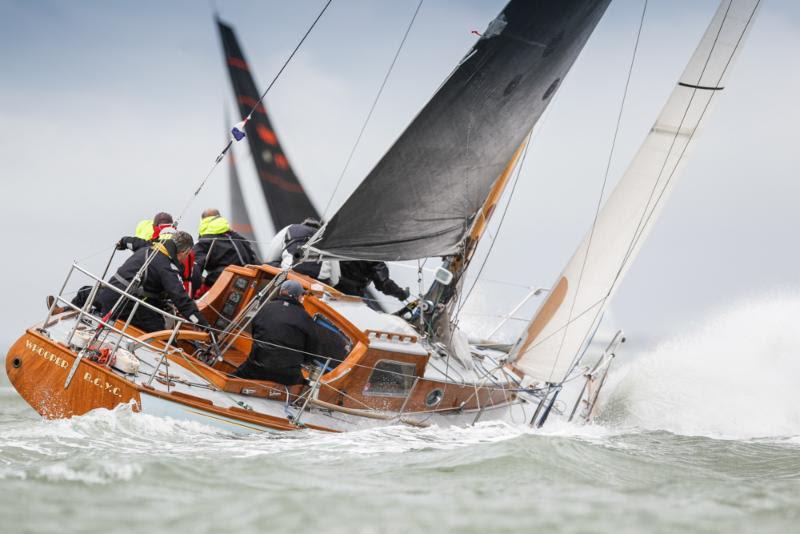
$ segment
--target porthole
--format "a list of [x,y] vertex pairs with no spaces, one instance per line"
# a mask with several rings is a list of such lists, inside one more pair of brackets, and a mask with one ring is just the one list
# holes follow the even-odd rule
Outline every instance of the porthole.
[[425,402],[426,406],[430,407],[434,407],[438,405],[442,400],[444,396],[444,393],[442,389],[437,388],[430,391],[425,398]]

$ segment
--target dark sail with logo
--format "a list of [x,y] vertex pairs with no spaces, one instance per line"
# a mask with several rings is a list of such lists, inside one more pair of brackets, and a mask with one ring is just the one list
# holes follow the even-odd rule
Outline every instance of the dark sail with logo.
[[313,248],[324,255],[374,260],[401,260],[457,254],[476,214],[486,199],[491,189],[545,109],[611,0],[512,0],[494,20],[444,84],[330,221]]
[[[269,211],[276,231],[290,224],[297,223],[308,217],[319,218],[318,214],[292,169],[268,117],[265,107],[261,103],[246,126],[246,133],[259,180],[262,187]],[[218,28],[222,42],[224,54],[239,111],[242,119],[248,115],[258,100],[260,95],[232,28],[217,19]]]

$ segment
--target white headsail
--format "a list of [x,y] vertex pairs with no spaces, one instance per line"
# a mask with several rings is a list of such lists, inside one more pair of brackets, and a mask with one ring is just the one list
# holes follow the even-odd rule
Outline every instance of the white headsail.
[[565,379],[597,326],[607,303],[636,256],[643,241],[655,220],[680,170],[690,144],[707,114],[711,103],[724,87],[725,78],[751,24],[760,0],[723,0],[667,103],[631,164],[603,206],[593,227],[580,245],[515,348],[515,365],[529,376],[541,382],[559,383]]

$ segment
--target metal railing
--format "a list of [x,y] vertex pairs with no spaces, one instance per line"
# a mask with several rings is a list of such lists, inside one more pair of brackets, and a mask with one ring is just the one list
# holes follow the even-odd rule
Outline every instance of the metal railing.
[[[169,368],[168,355],[179,350],[173,344],[181,328],[185,324],[186,320],[163,310],[103,280],[73,262],[58,294],[53,301],[40,330],[47,333],[56,307],[68,308],[76,312],[75,323],[64,342],[68,346],[75,348],[72,342],[81,324],[94,325],[95,332],[91,340],[87,341],[85,346],[81,347],[66,379],[64,389],[68,388],[80,363],[93,343],[97,341],[104,330],[106,340],[111,331],[119,336],[109,353],[109,359],[115,358],[124,338],[134,345],[145,346],[156,354],[160,354],[159,360],[146,385],[151,384],[163,364]],[[128,329],[135,314],[141,306],[161,316],[174,322],[170,337],[162,349],[151,343],[140,340],[129,333]],[[116,320],[112,317],[105,319],[92,313],[93,306],[101,288],[109,289],[118,295],[118,304],[132,302],[133,304],[121,329],[116,326]],[[76,271],[94,282],[85,303],[80,307],[65,298],[64,292]],[[131,354],[141,361],[132,349]],[[100,341],[101,346],[105,341]]]
[[626,341],[622,330],[618,330],[598,360],[592,368],[583,374],[586,379],[575,403],[568,419],[571,423],[582,403],[585,409],[581,415],[585,422],[589,420],[596,404],[600,391],[603,386],[609,371],[611,363],[616,356],[616,352],[620,345]]

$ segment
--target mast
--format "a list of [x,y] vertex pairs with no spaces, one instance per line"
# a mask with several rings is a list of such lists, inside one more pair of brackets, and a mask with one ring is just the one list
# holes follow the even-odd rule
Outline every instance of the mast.
[[493,185],[484,203],[476,216],[464,243],[464,251],[448,259],[444,266],[453,276],[454,282],[446,285],[435,279],[424,298],[435,305],[430,314],[435,318],[432,322],[437,337],[442,337],[449,328],[444,322],[449,323],[452,310],[453,296],[457,294],[463,284],[463,275],[469,265],[481,239],[509,181],[511,175],[529,139],[528,137],[519,147],[506,167]]
[[559,277],[557,282],[515,347],[511,357],[518,369],[539,382],[557,384],[563,382],[574,367],[600,321],[605,307],[633,262],[679,174],[689,149],[715,98],[724,92],[726,78],[759,6],[760,0],[723,0],[667,102],[633,160],[598,214],[596,221]]
[[[265,106],[261,104],[256,109],[245,127],[246,134],[256,170],[274,227],[276,232],[289,224],[297,223],[308,217],[319,219],[319,215],[291,166],[268,116]],[[232,28],[216,17],[216,22],[223,48],[224,57],[240,114],[242,119],[246,118],[260,97],[260,93]]]

